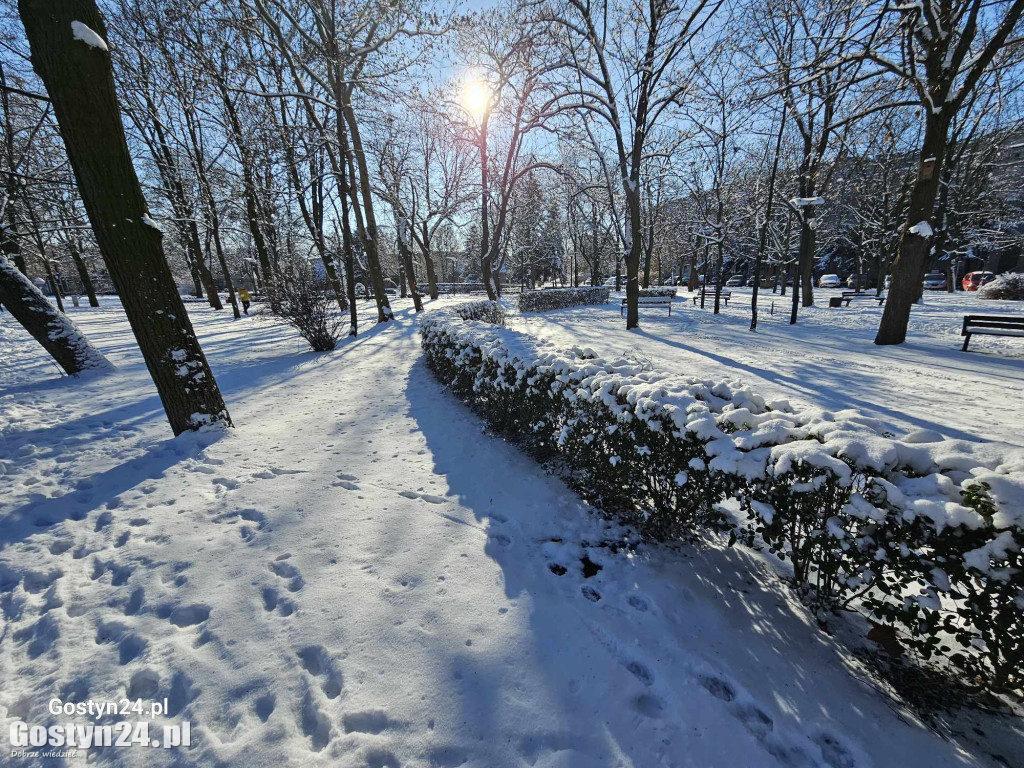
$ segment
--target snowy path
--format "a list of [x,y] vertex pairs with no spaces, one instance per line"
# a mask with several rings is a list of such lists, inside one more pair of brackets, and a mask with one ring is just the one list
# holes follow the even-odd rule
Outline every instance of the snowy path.
[[[0,718],[4,733],[14,718],[48,724],[47,699],[170,698],[169,722],[192,721],[194,747],[188,751],[109,749],[96,756],[95,765],[298,766],[629,766],[937,766],[988,765],[896,715],[885,698],[860,679],[828,637],[812,628],[778,588],[760,584],[757,561],[739,550],[610,552],[616,532],[592,516],[573,494],[504,442],[482,434],[476,418],[442,391],[423,365],[410,311],[326,356],[305,355],[279,328],[245,319],[238,324],[200,308],[191,312],[239,428],[220,438],[204,434],[171,440],[120,313],[108,311],[76,318],[121,369],[110,377],[83,382],[54,381],[27,342],[0,317],[0,347],[20,368],[0,376],[0,609]],[[602,569],[587,578],[583,556]]]

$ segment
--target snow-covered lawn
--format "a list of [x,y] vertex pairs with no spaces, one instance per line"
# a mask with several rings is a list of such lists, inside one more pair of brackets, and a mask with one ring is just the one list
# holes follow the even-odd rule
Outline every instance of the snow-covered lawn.
[[974,336],[968,353],[960,352],[962,319],[967,313],[1024,316],[1024,302],[980,300],[975,294],[927,292],[924,306],[914,306],[907,344],[880,348],[873,343],[882,309],[872,302],[829,310],[827,298],[839,294],[838,290],[816,290],[817,307],[801,308],[797,326],[788,325],[790,298],[760,293],[758,331],[750,333],[750,289],[733,289],[729,305],[717,316],[712,314],[713,300],[703,310],[694,306],[684,287],[674,302],[671,318],[664,309],[641,309],[641,329],[627,332],[619,315],[621,294],[614,294],[607,305],[514,316],[511,324],[560,346],[587,345],[603,356],[630,354],[649,359],[656,369],[711,378],[741,378],[760,394],[833,409],[854,408],[892,423],[894,433],[926,428],[957,438],[995,440],[1024,445],[1024,338]]
[[[7,314],[0,315],[0,726],[4,734],[15,719],[46,725],[67,719],[46,714],[48,700],[170,699],[167,722],[192,722],[192,749],[93,749],[96,765],[173,766],[623,766],[830,766],[834,768],[995,765],[986,751],[1019,761],[1021,744],[976,735],[966,714],[954,740],[940,739],[879,691],[846,650],[818,630],[754,556],[740,549],[619,548],[621,533],[589,512],[575,495],[504,441],[484,434],[476,417],[441,389],[423,365],[411,307],[398,300],[396,322],[374,328],[364,302],[365,333],[326,355],[307,354],[293,333],[259,317],[236,320],[193,303],[189,310],[237,426],[234,430],[172,438],[118,303],[105,299],[103,308],[73,311],[76,322],[119,368],[114,374],[78,381],[63,379]],[[726,374],[809,401],[888,414],[899,427],[933,426],[947,433],[1021,441],[1024,343],[977,340],[979,352],[960,356],[953,311],[938,309],[943,295],[915,316],[933,318],[904,348],[870,348],[869,308],[809,311],[795,333],[767,313],[757,337],[749,335],[739,300],[720,319],[680,305],[667,320],[645,312],[643,332],[626,334],[612,304],[530,316],[528,328],[558,341],[637,352],[704,377]],[[86,765],[83,751],[68,765]]]

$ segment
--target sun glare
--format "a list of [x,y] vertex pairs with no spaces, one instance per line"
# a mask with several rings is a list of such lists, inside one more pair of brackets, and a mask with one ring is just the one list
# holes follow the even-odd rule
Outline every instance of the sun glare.
[[490,92],[486,83],[477,78],[473,77],[467,79],[463,87],[462,101],[465,108],[478,121],[484,117],[490,105]]

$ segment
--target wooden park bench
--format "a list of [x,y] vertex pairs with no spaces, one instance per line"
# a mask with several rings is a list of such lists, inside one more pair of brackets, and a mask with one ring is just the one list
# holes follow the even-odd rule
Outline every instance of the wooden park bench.
[[[666,297],[638,297],[638,308],[654,307],[655,308],[667,308],[669,316],[671,316],[672,297],[664,296]],[[624,314],[625,309],[627,305],[627,299],[623,298],[621,301],[620,316]]]
[[1024,337],[1024,317],[1020,316],[1016,317],[987,315],[968,315],[964,317],[961,335],[965,337],[962,349],[966,353],[972,334],[983,335]]
[[[693,294],[693,302],[696,307],[699,300],[710,301],[714,300],[716,290],[714,285],[710,285]],[[727,307],[731,295],[731,291],[727,289],[723,288],[720,295]]]
[[864,301],[871,300],[876,301],[879,306],[883,304],[886,298],[885,293],[877,295],[871,293],[856,291],[843,291],[839,297],[830,297],[829,307],[849,306],[852,301]]

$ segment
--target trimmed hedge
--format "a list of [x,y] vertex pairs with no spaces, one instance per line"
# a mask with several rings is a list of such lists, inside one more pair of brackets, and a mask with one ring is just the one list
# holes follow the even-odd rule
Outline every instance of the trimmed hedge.
[[[585,349],[558,350],[504,327],[500,309],[486,301],[425,313],[421,320],[422,342],[429,368],[496,429],[512,433],[528,446],[562,455],[573,472],[572,482],[607,513],[619,515],[642,533],[658,539],[690,539],[715,530],[792,563],[792,583],[821,621],[833,610],[857,603],[879,620],[903,630],[908,645],[924,657],[945,656],[973,682],[1000,691],[1021,689],[1024,675],[1024,450],[1010,446],[972,443],[923,434],[896,440],[884,435],[885,425],[851,411],[793,410],[786,401],[769,402],[734,381],[715,382],[657,372],[631,360],[601,360]],[[740,501],[741,519],[733,520],[719,504],[729,497]]]
[[677,288],[674,286],[660,286],[644,289],[640,289],[639,294],[640,298],[647,297],[656,297],[658,298],[673,297],[677,296]]
[[570,306],[604,304],[609,300],[610,288],[602,286],[592,287],[566,288],[524,291],[518,295],[518,308],[521,312],[532,311],[542,311],[565,308]]
[[982,299],[997,300],[1024,300],[1024,273],[1006,273],[998,276],[989,283],[978,289],[978,297]]

